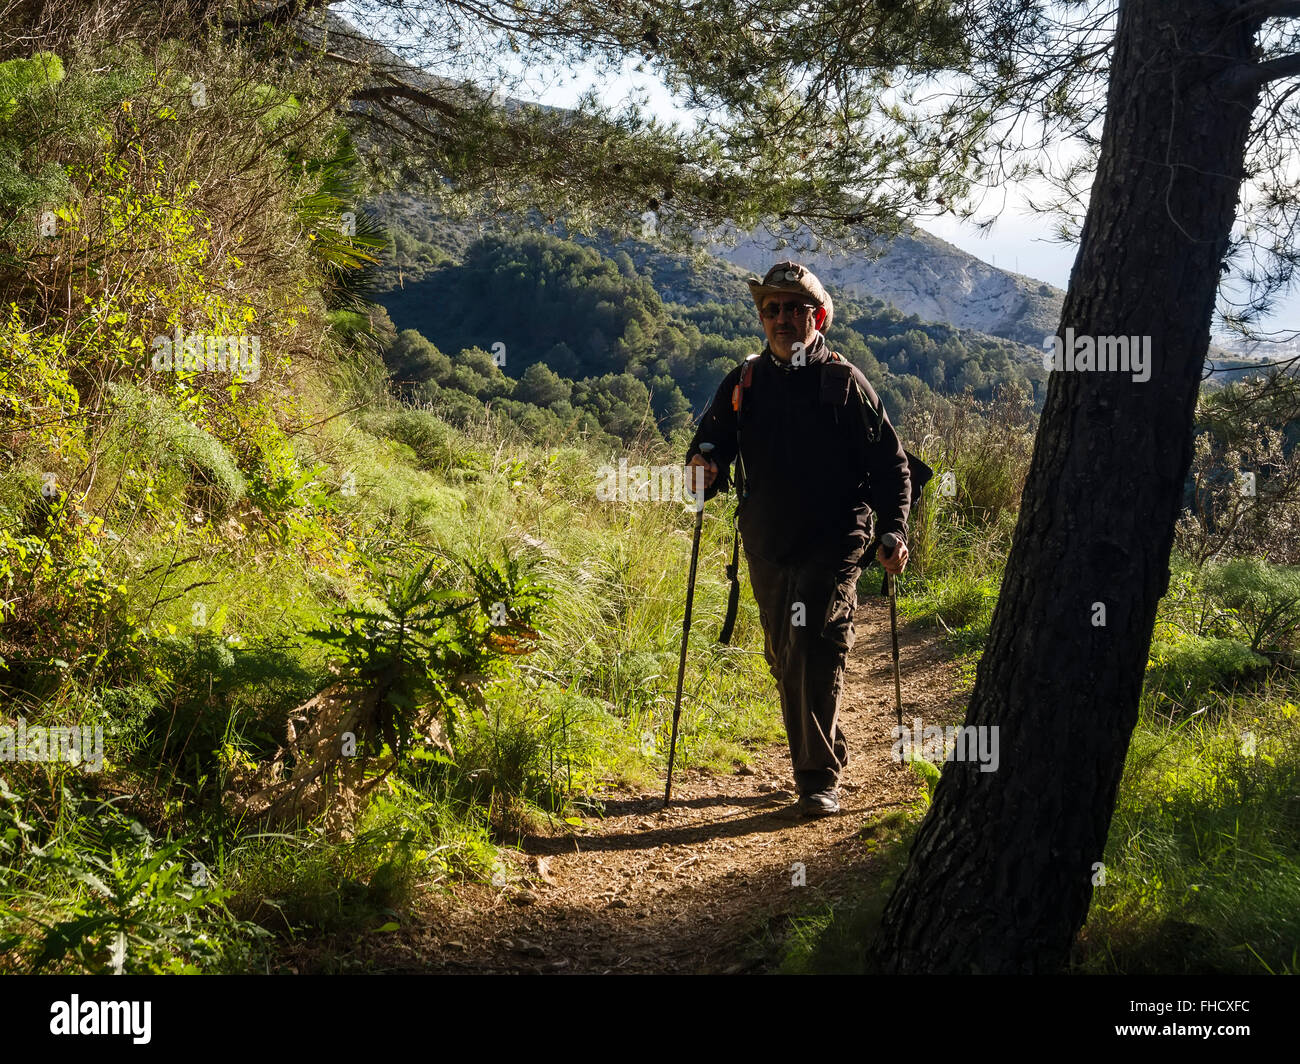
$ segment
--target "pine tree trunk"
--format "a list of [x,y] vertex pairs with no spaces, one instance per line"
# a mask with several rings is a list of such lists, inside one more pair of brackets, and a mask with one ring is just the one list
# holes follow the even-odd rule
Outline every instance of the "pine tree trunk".
[[1151,337],[1151,377],[1144,384],[1121,372],[1053,372],[1009,560],[966,722],[999,729],[999,767],[986,773],[973,761],[948,763],[872,948],[873,965],[890,972],[1048,972],[1062,968],[1087,913],[1133,728],[1158,601],[1168,587],[1168,560],[1191,454],[1193,418],[1221,266],[1235,215],[1246,141],[1257,96],[1233,102],[1213,83],[1217,74],[1252,57],[1253,27],[1227,24],[1229,5],[1208,0],[1122,0],[1120,7],[1100,160],[1058,335]]

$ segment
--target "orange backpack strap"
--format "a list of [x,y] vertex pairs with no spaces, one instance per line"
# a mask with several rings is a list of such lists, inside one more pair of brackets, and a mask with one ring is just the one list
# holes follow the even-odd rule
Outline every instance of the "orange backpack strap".
[[747,357],[741,368],[741,372],[737,384],[733,387],[732,400],[733,411],[739,415],[743,401],[744,391],[750,386],[754,364],[760,354],[756,353]]

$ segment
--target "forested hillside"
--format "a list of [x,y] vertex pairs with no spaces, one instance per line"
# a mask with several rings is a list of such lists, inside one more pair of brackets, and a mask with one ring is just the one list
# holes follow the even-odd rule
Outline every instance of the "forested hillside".
[[[401,335],[386,357],[397,379],[410,384],[413,398],[434,403],[452,419],[473,416],[484,403],[534,434],[557,440],[575,429],[629,441],[642,431],[673,433],[703,409],[727,370],[762,345],[761,329],[742,273],[705,258],[693,285],[682,281],[698,269],[691,259],[654,250],[642,241],[625,241],[606,254],[589,239],[579,243],[541,232],[497,233],[466,242],[459,255],[429,241],[440,234],[427,229],[414,236],[397,216],[389,221],[389,253],[373,284]],[[1040,355],[1014,342],[903,315],[879,301],[842,299],[832,290],[837,306],[828,341],[866,373],[900,425],[915,402],[933,393],[990,399],[1000,385],[1038,396],[1045,376]]]

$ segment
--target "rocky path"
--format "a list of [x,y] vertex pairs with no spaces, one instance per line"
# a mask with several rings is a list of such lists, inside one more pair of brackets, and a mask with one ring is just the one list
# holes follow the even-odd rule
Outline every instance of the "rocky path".
[[[468,885],[418,903],[412,923],[386,937],[381,970],[453,973],[736,973],[768,970],[778,955],[778,939],[791,917],[834,901],[875,870],[874,843],[861,831],[865,823],[885,813],[913,805],[921,788],[917,777],[890,759],[895,718],[887,601],[873,596],[860,605],[855,621],[858,635],[847,670],[842,719],[853,758],[841,787],[841,815],[817,820],[804,819],[794,811],[788,752],[783,745],[763,751],[742,774],[717,776],[689,770],[675,776],[673,805],[662,810],[662,792],[613,795],[606,803],[606,817],[588,819],[570,835],[526,837],[515,854],[510,886]],[[920,716],[928,723],[959,723],[964,711],[957,676],[936,630],[901,629],[904,717]]]

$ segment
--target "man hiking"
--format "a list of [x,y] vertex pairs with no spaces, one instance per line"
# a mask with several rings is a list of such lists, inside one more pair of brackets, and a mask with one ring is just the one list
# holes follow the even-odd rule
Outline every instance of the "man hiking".
[[[833,317],[833,303],[816,276],[800,264],[787,261],[748,281],[767,341],[763,350],[727,374],[699,425],[687,454],[687,467],[702,467],[706,499],[731,486],[730,466],[736,459],[740,494],[736,518],[765,637],[765,657],[778,688],[791,755],[800,812],[812,817],[839,812],[838,781],[848,759],[847,743],[837,723],[845,660],[854,642],[853,614],[857,603],[856,586],[872,533],[869,521],[874,511],[876,539],[893,532],[899,547],[880,561],[889,573],[899,574],[907,563],[906,537],[911,488],[906,454],[877,394],[860,370],[830,350],[823,336]],[[700,452],[705,442],[715,446],[708,460]]]

